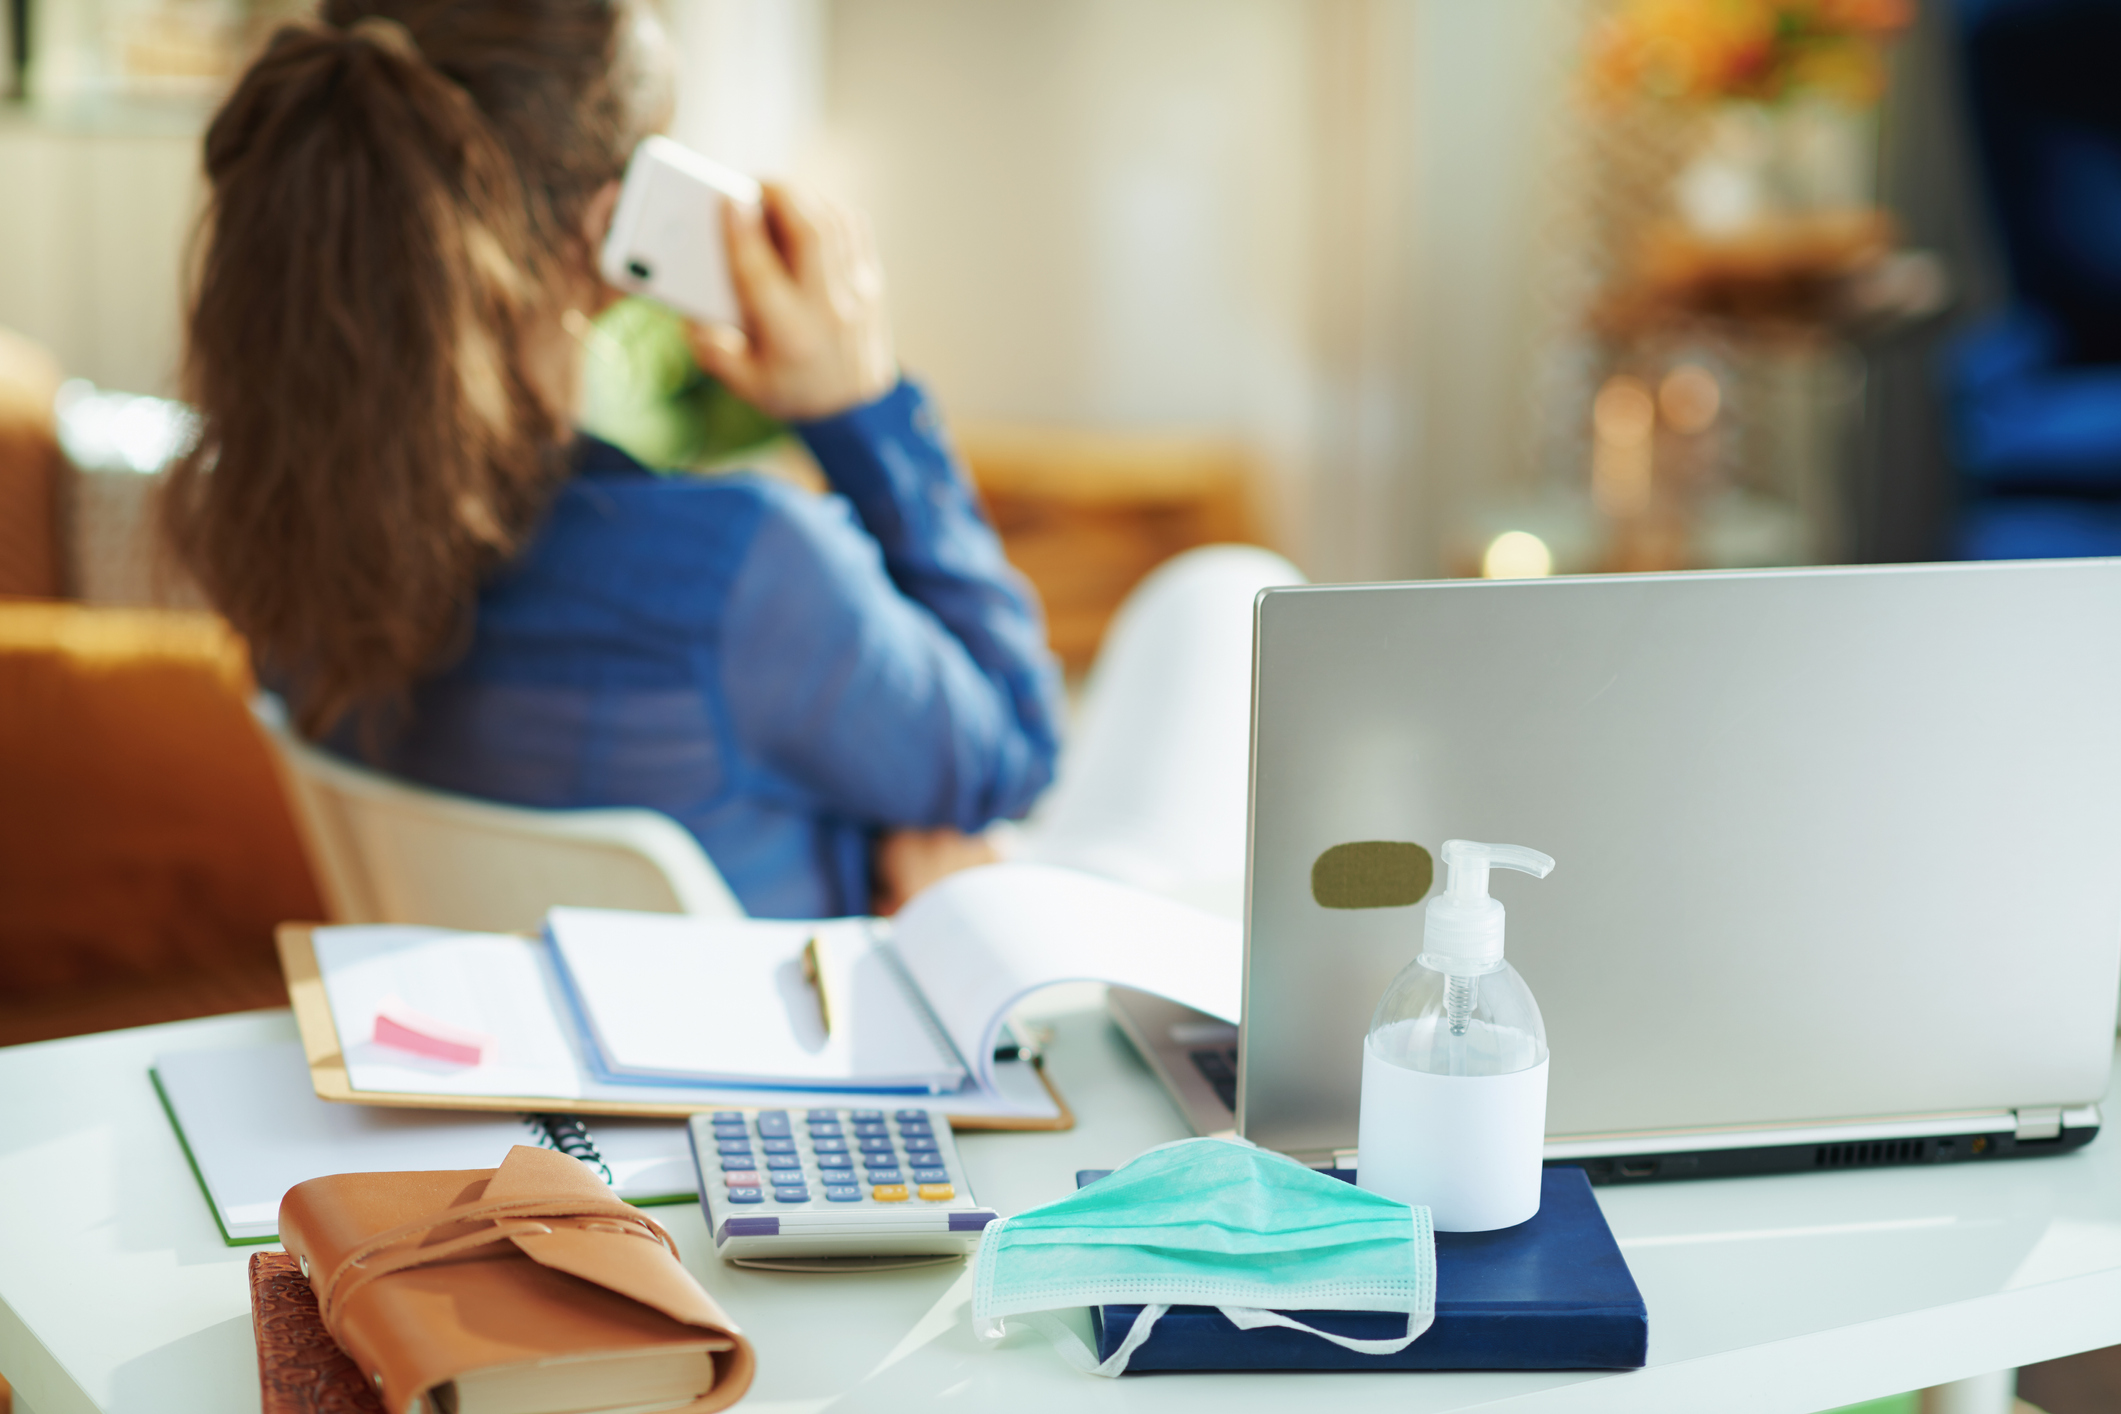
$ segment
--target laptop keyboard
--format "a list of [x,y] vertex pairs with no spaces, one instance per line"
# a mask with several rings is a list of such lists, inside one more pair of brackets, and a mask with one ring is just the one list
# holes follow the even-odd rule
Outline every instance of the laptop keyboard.
[[1189,1052],[1193,1063],[1210,1085],[1222,1103],[1234,1113],[1237,1094],[1237,1047],[1231,1046],[1196,1049]]

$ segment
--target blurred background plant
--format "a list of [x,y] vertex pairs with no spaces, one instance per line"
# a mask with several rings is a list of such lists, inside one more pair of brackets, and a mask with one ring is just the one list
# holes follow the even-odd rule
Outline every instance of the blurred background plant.
[[1635,97],[1694,102],[1728,99],[1774,102],[1799,93],[1826,96],[1854,106],[1869,106],[1882,98],[1888,77],[1887,42],[1914,20],[1913,0],[1625,0],[1593,28],[1589,44],[1589,73],[1596,88],[1609,102]]

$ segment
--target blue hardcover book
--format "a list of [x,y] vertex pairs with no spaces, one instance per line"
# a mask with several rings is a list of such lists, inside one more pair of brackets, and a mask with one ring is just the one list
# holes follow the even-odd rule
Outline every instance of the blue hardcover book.
[[[1305,1333],[1272,1326],[1241,1332],[1212,1307],[1172,1307],[1133,1357],[1127,1371],[1318,1370],[1492,1370],[1637,1368],[1646,1362],[1648,1312],[1581,1168],[1545,1169],[1539,1214],[1517,1227],[1484,1233],[1436,1234],[1437,1302],[1432,1328],[1396,1355],[1360,1355]],[[1371,1340],[1405,1335],[1405,1317],[1387,1312],[1303,1312],[1297,1318],[1337,1334]],[[1091,1311],[1099,1358],[1110,1358],[1142,1309],[1136,1305],[1108,1305]],[[1077,1174],[1078,1187],[1110,1172],[1088,1169]],[[1332,1175],[1353,1182],[1353,1171],[1335,1170]]]

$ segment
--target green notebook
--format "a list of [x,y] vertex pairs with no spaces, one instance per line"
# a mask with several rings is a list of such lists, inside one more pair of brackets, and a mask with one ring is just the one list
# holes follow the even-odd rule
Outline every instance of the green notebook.
[[607,1118],[584,1121],[565,1117],[400,1109],[328,1102],[316,1097],[300,1042],[228,1049],[174,1052],[158,1056],[150,1075],[226,1243],[233,1246],[276,1242],[278,1205],[288,1189],[307,1179],[338,1173],[493,1168],[515,1144],[530,1144],[571,1153],[596,1168],[621,1198],[640,1206],[697,1200],[697,1177],[683,1121]]

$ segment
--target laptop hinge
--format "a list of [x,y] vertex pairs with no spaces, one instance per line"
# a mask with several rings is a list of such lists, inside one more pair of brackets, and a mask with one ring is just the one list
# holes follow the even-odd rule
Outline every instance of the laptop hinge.
[[2058,1105],[2044,1107],[2022,1108],[2014,1111],[2016,1124],[2015,1137],[2019,1142],[2037,1142],[2059,1138],[2062,1126],[2062,1110]]

